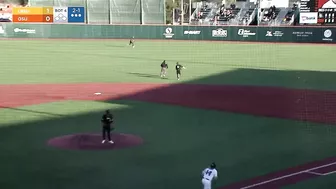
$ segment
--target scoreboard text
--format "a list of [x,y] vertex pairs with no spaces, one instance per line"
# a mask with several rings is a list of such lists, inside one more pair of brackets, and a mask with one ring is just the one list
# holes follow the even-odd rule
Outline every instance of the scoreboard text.
[[13,7],[12,16],[12,22],[21,23],[75,23],[84,23],[85,21],[85,11],[84,7]]
[[336,23],[336,3],[333,3],[333,1],[327,0],[301,0],[300,3],[300,23],[303,24],[322,24],[335,25]]

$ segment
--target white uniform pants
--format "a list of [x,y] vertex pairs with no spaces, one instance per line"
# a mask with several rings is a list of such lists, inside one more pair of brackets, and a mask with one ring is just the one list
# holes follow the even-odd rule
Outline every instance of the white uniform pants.
[[202,183],[204,187],[202,188],[207,189],[211,189],[211,181],[203,178],[202,181]]

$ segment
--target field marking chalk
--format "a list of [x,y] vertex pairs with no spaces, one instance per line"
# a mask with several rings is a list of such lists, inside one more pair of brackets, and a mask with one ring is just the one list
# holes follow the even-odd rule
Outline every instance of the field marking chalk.
[[284,179],[290,177],[305,173],[307,173],[313,170],[314,170],[326,167],[333,165],[335,165],[336,163],[336,162],[334,162],[332,163],[326,164],[321,166],[315,167],[301,171],[292,173],[292,174],[285,175],[280,177],[277,177],[273,179],[268,180],[261,182],[255,184],[249,185],[245,187],[239,188],[242,189],[247,189],[262,185],[270,183],[276,181]]
[[312,171],[307,171],[309,172],[305,172],[307,173],[320,176],[325,176],[325,174],[321,173],[314,172]]
[[336,171],[332,171],[330,172],[324,173],[324,176],[330,175],[336,173]]

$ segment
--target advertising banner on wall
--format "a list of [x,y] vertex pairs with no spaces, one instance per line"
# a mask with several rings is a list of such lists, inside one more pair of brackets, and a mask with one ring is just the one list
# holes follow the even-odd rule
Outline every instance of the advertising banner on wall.
[[244,38],[248,38],[255,37],[256,35],[256,31],[253,29],[252,28],[250,29],[239,28],[237,32],[237,35]]
[[218,29],[215,29],[211,31],[212,37],[226,38],[228,35],[228,31],[224,29],[220,28],[216,28]]
[[173,28],[171,27],[167,27],[164,32],[163,35],[166,37],[164,38],[171,39],[172,39],[175,34],[173,32]]
[[318,12],[305,12],[300,13],[300,18],[299,20],[300,24],[317,24],[318,22]]
[[335,28],[331,29],[328,29],[328,28],[323,31],[322,41],[327,42],[334,42],[334,39],[336,39],[336,30]]
[[310,24],[314,24],[316,19],[312,17],[317,17],[317,21],[316,23],[320,24],[331,25],[335,25],[336,23],[336,0],[301,0],[300,3],[300,11],[302,15],[301,17],[300,15],[300,23],[302,24],[306,24],[306,23]]

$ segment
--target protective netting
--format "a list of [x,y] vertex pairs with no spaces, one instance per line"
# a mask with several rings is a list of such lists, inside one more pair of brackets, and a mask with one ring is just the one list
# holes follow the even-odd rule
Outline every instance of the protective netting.
[[141,18],[142,20],[141,13],[141,0],[110,0],[111,4],[110,3],[111,15],[111,23],[124,24],[141,24]]
[[62,7],[77,6],[81,6],[86,8],[87,17],[86,22],[96,24],[165,24],[165,0],[29,0],[29,6],[57,6]]
[[144,20],[145,24],[149,24],[164,23],[165,21],[165,13],[164,15],[165,9],[165,1],[163,0],[142,0],[143,14],[143,22]]

